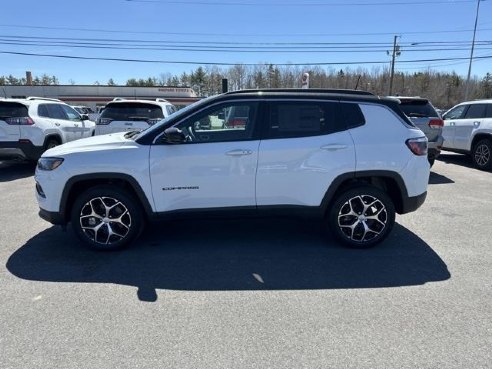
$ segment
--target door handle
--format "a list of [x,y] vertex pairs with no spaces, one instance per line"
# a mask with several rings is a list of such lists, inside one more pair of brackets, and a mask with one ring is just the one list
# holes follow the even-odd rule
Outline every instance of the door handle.
[[241,156],[250,155],[252,154],[252,150],[236,149],[237,150],[233,150],[226,152],[226,155],[231,156]]
[[476,126],[479,126],[480,125],[480,121],[475,121],[472,123]]
[[450,126],[455,126],[455,122],[450,122]]
[[321,146],[321,147],[322,150],[333,151],[345,149],[347,148],[347,145],[343,144],[328,144],[326,145]]

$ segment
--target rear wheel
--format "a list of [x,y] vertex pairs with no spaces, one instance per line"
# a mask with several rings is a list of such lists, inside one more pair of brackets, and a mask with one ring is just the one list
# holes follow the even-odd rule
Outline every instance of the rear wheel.
[[473,149],[472,155],[472,159],[474,164],[478,169],[487,170],[492,170],[492,141],[489,139],[483,139],[476,143]]
[[114,250],[128,246],[139,234],[144,224],[142,211],[136,200],[126,191],[122,189],[105,186],[99,186],[90,189],[80,195],[75,201],[72,209],[71,218],[73,228],[78,237],[88,246],[93,249],[100,250]]
[[355,248],[366,248],[371,247],[382,241],[389,233],[394,226],[395,218],[395,213],[394,204],[385,192],[375,187],[369,186],[360,186],[348,190],[340,194],[334,201],[328,214],[328,222],[331,229],[337,239],[347,246]]

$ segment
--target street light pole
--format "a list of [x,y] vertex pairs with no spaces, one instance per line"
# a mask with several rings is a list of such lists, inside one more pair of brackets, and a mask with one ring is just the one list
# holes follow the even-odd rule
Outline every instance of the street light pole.
[[480,2],[482,0],[477,0],[477,6],[475,22],[473,36],[471,51],[470,55],[468,73],[466,82],[464,100],[468,100],[469,89],[471,73],[472,63],[474,50],[475,42],[476,32],[478,21]]

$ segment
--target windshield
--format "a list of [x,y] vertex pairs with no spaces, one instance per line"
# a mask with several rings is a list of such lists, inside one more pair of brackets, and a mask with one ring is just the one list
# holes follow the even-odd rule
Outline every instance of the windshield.
[[179,120],[180,117],[185,115],[191,110],[203,104],[207,104],[209,100],[210,100],[216,97],[216,96],[211,96],[204,99],[200,100],[181,109],[173,113],[167,117],[160,121],[156,123],[156,124],[141,132],[137,136],[131,137],[135,140],[145,135],[150,134],[156,130],[159,130],[163,128],[167,125],[172,121]]

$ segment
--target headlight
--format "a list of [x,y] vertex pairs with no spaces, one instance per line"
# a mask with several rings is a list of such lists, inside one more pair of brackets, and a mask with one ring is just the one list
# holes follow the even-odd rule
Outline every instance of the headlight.
[[49,171],[53,170],[57,168],[62,164],[64,160],[63,158],[47,157],[43,157],[38,160],[37,167],[40,170]]

